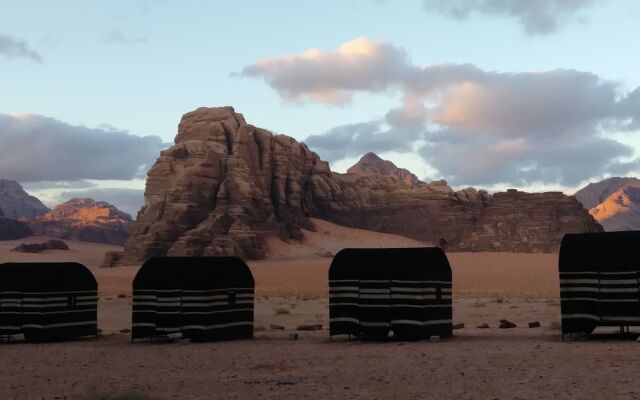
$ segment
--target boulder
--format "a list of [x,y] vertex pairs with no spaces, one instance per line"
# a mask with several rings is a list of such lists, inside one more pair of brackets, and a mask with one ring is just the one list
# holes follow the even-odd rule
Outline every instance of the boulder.
[[49,240],[43,243],[24,243],[12,249],[11,251],[26,253],[40,253],[47,250],[69,250],[68,245],[64,242],[60,240]]
[[110,267],[115,267],[122,264],[122,262],[124,254],[122,251],[106,251],[105,254],[101,267],[109,268]]

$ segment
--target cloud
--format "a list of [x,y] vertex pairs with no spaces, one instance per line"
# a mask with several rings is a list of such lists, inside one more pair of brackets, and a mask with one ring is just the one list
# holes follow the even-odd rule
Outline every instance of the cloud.
[[126,34],[118,29],[113,29],[105,34],[104,39],[106,43],[110,44],[129,45],[143,43],[147,42],[148,40],[147,38],[143,37],[134,36]]
[[[422,66],[413,64],[404,50],[390,44],[361,38],[347,43],[335,51],[314,50],[297,55],[268,58],[245,69],[246,75],[263,77],[283,98],[307,99],[325,103],[338,99],[349,99],[358,93],[396,90],[403,95],[401,105],[390,110],[380,119],[336,127],[324,133],[309,136],[306,141],[311,148],[330,161],[338,161],[372,151],[412,152],[421,145],[419,153],[427,163],[454,184],[488,184],[507,183],[523,185],[535,182],[545,184],[576,184],[595,175],[626,173],[639,168],[634,149],[606,137],[607,133],[630,131],[640,128],[640,88],[626,94],[617,82],[607,81],[592,73],[573,70],[557,70],[509,73],[485,71],[471,64],[445,64]],[[343,50],[352,47],[363,49],[361,53]],[[362,80],[359,71],[369,78]]]
[[37,191],[49,189],[77,189],[92,188],[98,186],[94,183],[86,180],[78,180],[74,181],[50,181],[28,182],[23,183],[22,185],[25,190],[30,190]]
[[241,76],[264,78],[271,87],[277,90],[284,99],[294,101],[309,99],[325,103],[340,104],[351,100],[352,91],[384,91],[393,83],[400,83],[409,65],[407,55],[404,50],[382,42],[374,42],[362,37],[342,44],[336,51],[325,51],[317,49],[310,49],[299,55],[288,55],[263,59],[252,65],[246,67],[241,71]]
[[33,114],[0,114],[0,170],[3,178],[12,179],[22,182],[39,181],[75,181],[85,179],[94,179],[98,180],[115,179],[129,180],[143,175],[166,146],[158,136],[136,136],[124,131],[97,129],[71,125],[55,119]]
[[532,35],[543,35],[555,32],[564,24],[581,18],[581,12],[595,4],[595,0],[449,0],[445,1],[439,0],[423,0],[424,8],[430,12],[436,12],[460,20],[464,20],[472,14],[477,13],[492,16],[509,17],[517,20],[527,34]]
[[43,60],[39,53],[38,53],[31,48],[26,41],[6,34],[0,34],[0,55],[7,59],[21,58],[25,58],[36,63],[43,63]]
[[57,199],[59,203],[65,202],[75,197],[86,198],[91,198],[97,201],[105,201],[113,205],[120,210],[126,212],[135,219],[138,212],[144,204],[144,190],[140,189],[114,188],[95,188],[86,190],[64,191],[58,194]]

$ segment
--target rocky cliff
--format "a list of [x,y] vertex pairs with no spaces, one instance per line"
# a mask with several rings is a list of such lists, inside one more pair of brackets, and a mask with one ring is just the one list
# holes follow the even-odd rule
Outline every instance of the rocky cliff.
[[571,196],[567,196],[560,192],[526,193],[511,189],[506,192],[495,193],[491,198],[474,227],[468,234],[456,247],[461,251],[497,251],[520,252],[557,252],[564,233],[585,232],[599,232],[604,229],[591,217],[577,200]]
[[53,208],[50,212],[40,217],[23,219],[29,226],[34,234],[43,235],[66,239],[118,245],[122,245],[128,237],[128,233],[132,220],[129,215],[120,211],[109,203],[86,198],[74,198]]
[[41,216],[50,211],[40,200],[35,197],[28,194],[18,182],[4,179],[0,179],[0,208],[4,211],[5,217],[13,219],[18,219],[23,217],[27,218]]
[[587,186],[579,190],[575,194],[575,196],[583,205],[588,210],[593,208],[604,201],[615,192],[624,187],[633,187],[640,188],[640,179],[632,177],[611,177],[598,182],[589,183]]
[[374,153],[370,152],[361,157],[359,161],[347,170],[347,173],[363,176],[377,175],[384,176],[388,176],[394,178],[411,186],[414,186],[423,183],[412,173],[408,170],[403,168],[399,168],[390,161],[382,159]]
[[[145,203],[130,231],[130,237],[125,246],[125,260],[139,261],[162,255],[233,255],[253,259],[266,257],[267,248],[265,238],[273,234],[285,239],[302,240],[302,228],[313,230],[311,216],[347,226],[397,234],[442,245],[450,249],[512,251],[552,251],[557,248],[563,233],[601,229],[575,199],[559,193],[531,194],[516,192],[491,196],[486,192],[470,188],[456,192],[443,181],[414,185],[399,178],[374,174],[332,174],[329,166],[303,144],[283,135],[274,135],[268,131],[247,124],[242,116],[229,107],[201,108],[183,115],[173,147],[163,151],[149,172],[145,192]],[[510,244],[507,235],[515,236],[516,244]]]

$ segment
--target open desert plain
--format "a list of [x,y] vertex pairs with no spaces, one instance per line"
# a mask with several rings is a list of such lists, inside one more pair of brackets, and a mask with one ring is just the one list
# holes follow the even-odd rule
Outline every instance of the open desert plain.
[[[420,246],[424,243],[396,236],[341,227],[316,219],[316,232],[306,232],[303,244],[271,239],[268,259],[249,263],[256,281],[255,339],[212,343],[130,343],[131,285],[139,266],[99,268],[104,252],[118,247],[69,241],[70,251],[53,250],[33,256],[8,251],[12,246],[26,240],[0,242],[0,258],[10,261],[81,261],[90,267],[99,282],[99,325],[102,334],[96,339],[58,343],[5,343],[0,346],[0,399],[110,399],[119,394],[134,399],[298,399],[302,398],[425,399],[447,398],[464,399],[592,399],[597,392],[621,399],[638,399],[640,390],[635,371],[640,364],[637,342],[617,339],[562,342],[559,328],[560,318],[558,291],[557,254],[491,253],[448,253],[453,272],[454,323],[465,326],[454,331],[454,337],[437,342],[359,342],[336,336],[332,341],[328,333],[327,273],[332,253],[342,247]],[[300,324],[322,324],[322,330],[312,332],[295,330]],[[498,329],[500,319],[507,319],[518,326],[511,329]],[[540,322],[540,328],[528,328],[528,322]],[[42,241],[43,237],[31,237],[25,241]],[[289,339],[296,332],[297,340]],[[478,328],[486,323],[490,328]]]

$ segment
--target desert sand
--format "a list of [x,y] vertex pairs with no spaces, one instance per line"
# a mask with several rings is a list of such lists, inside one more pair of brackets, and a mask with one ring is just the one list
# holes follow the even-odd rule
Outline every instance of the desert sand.
[[[37,260],[83,262],[91,268],[100,283],[99,324],[103,334],[97,339],[60,343],[36,344],[16,342],[0,345],[0,399],[83,399],[90,390],[105,393],[134,390],[156,399],[292,399],[397,398],[420,399],[592,399],[599,398],[640,399],[640,385],[635,375],[640,362],[639,343],[612,339],[563,343],[556,325],[560,319],[556,254],[468,253],[448,253],[454,276],[454,323],[464,323],[465,327],[455,331],[455,337],[439,342],[377,343],[346,341],[342,337],[330,342],[328,330],[327,270],[332,257],[342,246],[419,246],[424,244],[405,238],[343,228],[320,222],[315,233],[306,232],[306,245],[271,241],[269,260],[249,263],[256,279],[255,340],[196,344],[181,342],[157,344],[143,343],[131,344],[129,334],[120,331],[130,328],[131,282],[138,267],[98,268],[104,252],[118,247],[69,241],[71,252],[54,251],[38,255],[26,255],[7,251],[17,243],[0,242],[0,261]],[[298,333],[298,341],[287,338],[302,323],[323,323],[323,331]],[[496,328],[501,318],[517,323],[517,328],[504,330]],[[539,321],[543,327],[530,329],[527,322]],[[282,325],[286,330],[270,329],[271,324]],[[489,329],[476,328],[483,323],[491,325]],[[42,236],[30,240],[43,241]]]

